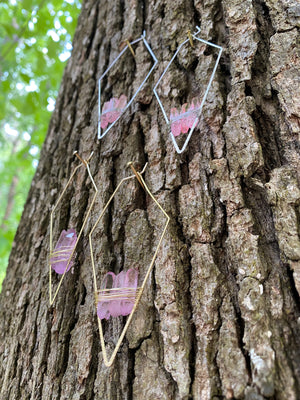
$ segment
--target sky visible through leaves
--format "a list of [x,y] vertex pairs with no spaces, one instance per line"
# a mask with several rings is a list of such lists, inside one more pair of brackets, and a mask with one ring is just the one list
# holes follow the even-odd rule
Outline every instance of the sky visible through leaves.
[[72,39],[76,26],[81,4],[79,0],[54,0],[49,2],[44,0],[7,0],[0,3],[0,207],[0,291],[8,262],[14,236],[21,216],[33,175],[38,164],[40,150],[46,135],[51,114],[55,106],[55,101],[65,65],[72,52]]

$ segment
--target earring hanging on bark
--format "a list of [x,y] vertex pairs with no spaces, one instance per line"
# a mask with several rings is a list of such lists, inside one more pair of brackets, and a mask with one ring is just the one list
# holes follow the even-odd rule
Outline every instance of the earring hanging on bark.
[[[170,218],[158,202],[150,191],[142,176],[147,164],[141,172],[136,171],[132,162],[128,163],[134,174],[128,177],[122,179],[106,204],[89,234],[89,240],[94,282],[95,298],[97,310],[97,315],[100,339],[104,362],[107,367],[110,367],[113,363],[120,346],[123,340],[134,313],[138,305],[144,289],[151,272],[169,222]],[[125,182],[135,178],[141,186],[154,202],[160,211],[166,219],[164,227],[159,239],[158,244],[148,268],[142,280],[137,269],[131,268],[126,271],[122,271],[116,275],[112,272],[106,273],[102,281],[101,287],[99,290],[97,283],[95,265],[93,250],[92,237],[94,231],[114,197],[120,188]],[[129,315],[121,333],[114,350],[108,359],[103,333],[102,318],[107,320],[111,317],[124,316]],[[140,280],[140,286],[138,283]]]
[[[49,303],[52,305],[58,293],[66,273],[70,270],[74,263],[76,247],[81,236],[96,197],[98,190],[90,171],[88,163],[93,155],[92,152],[87,160],[82,159],[75,150],[74,154],[82,163],[75,168],[52,210],[50,217],[50,244],[49,267]],[[73,179],[76,173],[83,165],[87,170],[95,191],[91,204],[87,212],[79,233],[78,238],[75,229],[70,229],[62,231],[54,249],[53,248],[53,220],[54,214],[66,191]],[[52,298],[52,269],[61,276],[60,280]]]
[[[201,113],[215,74],[222,52],[222,47],[202,39],[197,36],[200,32],[200,28],[197,26],[197,31],[192,35],[190,29],[187,33],[188,37],[184,42],[180,44],[172,58],[158,80],[153,90],[161,109],[167,125],[170,126],[170,132],[171,138],[177,152],[178,153],[182,153],[186,148],[194,130],[199,122]],[[193,49],[198,41],[219,50],[217,58],[203,97],[199,99],[197,97],[192,99],[190,104],[186,103],[182,105],[181,109],[171,108],[170,113],[170,119],[168,118],[167,113],[157,92],[157,88],[173,61],[184,46],[189,43]],[[181,148],[179,147],[175,137],[185,133],[189,133]]]
[[[151,48],[146,39],[146,35],[145,30],[139,39],[137,39],[130,42],[127,40],[125,41],[126,45],[116,58],[105,71],[101,76],[98,81],[98,139],[102,139],[108,132],[116,123],[120,118],[124,112],[128,109],[143,86],[148,79],[150,75],[155,67],[158,61],[155,56]],[[152,58],[154,63],[144,79],[138,88],[129,101],[127,101],[127,95],[121,94],[119,98],[117,97],[112,97],[109,101],[105,102],[101,110],[101,82],[103,79],[128,49],[131,53],[133,57],[135,57],[135,53],[132,46],[141,41],[142,41]]]

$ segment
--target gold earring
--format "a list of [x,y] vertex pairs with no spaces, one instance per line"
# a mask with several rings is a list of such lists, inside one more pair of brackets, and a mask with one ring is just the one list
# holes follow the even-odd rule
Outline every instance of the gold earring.
[[[139,302],[148,279],[153,268],[156,257],[166,231],[170,218],[162,207],[151,193],[142,176],[146,166],[144,167],[143,171],[139,172],[135,169],[132,162],[128,163],[134,174],[121,180],[100,214],[89,235],[89,240],[94,282],[95,298],[97,309],[97,315],[100,339],[104,363],[109,368],[113,363]],[[96,277],[95,264],[93,252],[92,237],[94,231],[114,197],[124,182],[135,178],[145,191],[155,203],[166,218],[166,224],[165,224],[157,246],[144,278],[140,286],[137,285],[138,277],[138,272],[132,268],[127,271],[121,271],[117,276],[112,272],[108,272],[105,276],[102,282],[101,289],[98,289]],[[103,333],[102,322],[100,320],[122,315],[128,315],[127,320],[110,358],[108,359]]]
[[[95,200],[98,190],[90,171],[88,163],[93,155],[92,152],[87,160],[82,159],[75,150],[74,154],[82,163],[75,168],[52,210],[50,217],[50,237],[49,272],[49,302],[51,306],[54,302],[66,273],[70,270],[74,262],[76,248]],[[95,191],[91,204],[88,210],[79,233],[77,238],[76,230],[72,229],[64,230],[62,231],[54,249],[53,248],[53,222],[54,214],[66,191],[73,179],[76,173],[83,165],[87,170]],[[60,275],[62,275],[54,294],[52,298],[52,270],[53,270]]]

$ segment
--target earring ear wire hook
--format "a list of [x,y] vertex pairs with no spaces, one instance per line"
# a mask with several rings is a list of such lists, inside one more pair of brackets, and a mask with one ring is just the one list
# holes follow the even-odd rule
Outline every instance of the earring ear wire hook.
[[138,180],[144,190],[145,188],[142,182],[140,175],[144,172],[146,168],[148,163],[146,163],[143,169],[140,173],[136,171],[136,170],[133,165],[133,162],[131,161],[127,163],[127,166],[129,166]]
[[92,157],[94,153],[94,152],[91,153],[87,160],[85,160],[78,154],[77,150],[73,152],[73,156],[74,154],[86,167],[88,163]]
[[134,58],[135,58],[135,53],[128,39],[125,40],[125,41]]
[[190,28],[187,32],[187,34],[191,45],[194,49],[194,45],[191,32]]

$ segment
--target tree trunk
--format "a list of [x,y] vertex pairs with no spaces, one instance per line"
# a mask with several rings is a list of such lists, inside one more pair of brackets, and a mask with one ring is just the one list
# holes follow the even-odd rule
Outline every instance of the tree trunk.
[[[250,400],[271,399],[300,399],[300,251],[299,228],[300,215],[299,164],[299,38],[298,34],[300,9],[296,0],[281,2],[276,0],[148,1],[105,1],[84,0],[75,36],[72,56],[67,65],[41,157],[15,239],[0,300],[0,398],[6,400],[87,399],[246,399]],[[153,193],[169,214],[171,221],[157,258],[151,279],[122,346],[112,367],[107,369],[103,363],[94,303],[93,282],[88,234],[118,182],[131,173],[125,166],[130,160],[141,167],[148,161],[145,179]],[[152,88],[180,43],[186,39],[186,31],[201,23],[201,37],[224,47],[224,52],[209,94],[199,127],[194,133],[186,151],[181,155],[176,154]],[[94,150],[90,166],[99,194],[78,245],[74,273],[66,276],[53,307],[49,307],[48,290],[49,224],[51,210],[78,161],[72,154],[76,150],[86,158]],[[103,271],[97,270],[98,280],[112,264],[117,272],[127,263],[139,261],[146,266],[154,251],[158,232],[164,221],[138,184],[124,189],[108,211],[95,240],[95,260],[104,255]],[[97,80],[120,51],[120,43],[126,39],[139,37],[144,29],[159,64],[130,110],[101,141],[97,141]],[[187,97],[191,88],[186,82],[201,84],[214,66],[214,53],[200,45],[201,64],[191,58],[179,58],[161,89],[162,99],[168,108],[177,97]],[[71,226],[79,230],[95,191],[84,168],[76,176],[72,192],[63,201],[55,223],[62,229]],[[129,53],[113,86],[135,89],[150,64],[140,44],[136,50],[136,64]],[[104,333],[108,346],[117,340],[118,326]]]

